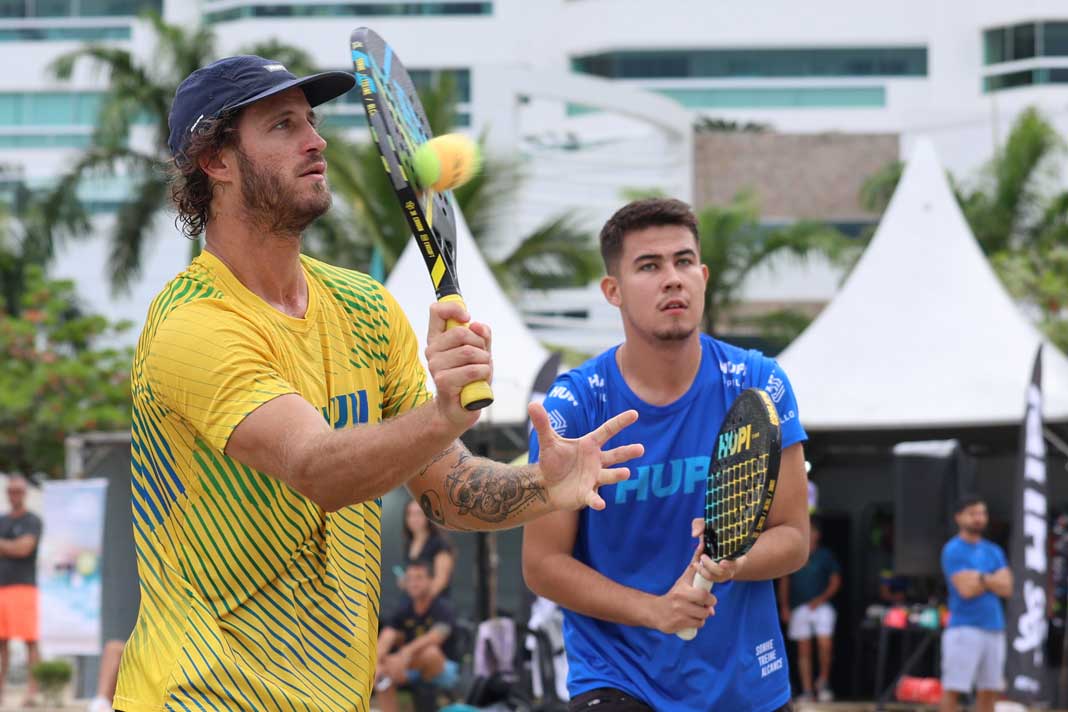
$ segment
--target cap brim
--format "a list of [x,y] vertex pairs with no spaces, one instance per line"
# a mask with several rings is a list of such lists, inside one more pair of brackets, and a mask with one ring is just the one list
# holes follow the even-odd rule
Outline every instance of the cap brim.
[[234,104],[224,107],[222,111],[239,109],[279,93],[298,87],[303,90],[310,106],[315,107],[346,93],[355,86],[356,81],[353,75],[343,71],[328,71],[291,80],[275,86],[265,91]]

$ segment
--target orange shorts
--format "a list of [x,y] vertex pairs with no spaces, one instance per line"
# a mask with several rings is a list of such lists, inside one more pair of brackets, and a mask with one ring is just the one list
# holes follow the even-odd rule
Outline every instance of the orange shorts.
[[36,587],[29,585],[0,586],[0,639],[7,640],[11,639],[32,642],[36,642],[39,638],[38,615],[38,607],[39,595]]

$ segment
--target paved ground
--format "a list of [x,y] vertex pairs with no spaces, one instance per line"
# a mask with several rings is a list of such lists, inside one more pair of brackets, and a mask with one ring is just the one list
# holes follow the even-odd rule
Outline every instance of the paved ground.
[[[32,708],[25,708],[20,704],[24,696],[24,689],[22,685],[7,685],[4,690],[3,700],[0,704],[0,712],[31,709],[35,712],[85,712],[87,705],[87,701],[70,701],[66,704],[61,706],[49,706],[41,704]],[[797,712],[871,712],[875,709],[871,702],[837,702],[835,703],[805,703],[797,707]],[[886,708],[887,712],[936,712],[937,708],[895,703],[891,703]],[[402,712],[407,712],[406,708],[402,706]]]
[[25,707],[21,704],[25,697],[25,690],[23,685],[17,684],[9,684],[4,686],[2,702],[0,700],[0,710],[6,712],[10,710],[32,710],[36,712],[85,712],[87,701],[70,703],[63,706],[45,705],[42,698],[38,694],[38,704],[33,707]]

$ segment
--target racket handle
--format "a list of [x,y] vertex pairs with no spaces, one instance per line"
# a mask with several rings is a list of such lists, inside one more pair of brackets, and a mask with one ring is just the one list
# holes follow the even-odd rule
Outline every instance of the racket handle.
[[[700,573],[696,573],[693,582],[693,587],[707,591],[711,591],[714,583],[702,577]],[[697,635],[697,629],[691,628],[681,630],[676,633],[677,637],[686,641],[692,640]]]
[[[488,406],[493,403],[494,397],[490,386],[484,379],[466,384],[461,391],[460,400],[462,405],[468,410],[479,410]],[[466,305],[459,294],[449,294],[440,298],[438,302],[457,302],[466,309]],[[445,325],[447,330],[463,324],[450,318]]]

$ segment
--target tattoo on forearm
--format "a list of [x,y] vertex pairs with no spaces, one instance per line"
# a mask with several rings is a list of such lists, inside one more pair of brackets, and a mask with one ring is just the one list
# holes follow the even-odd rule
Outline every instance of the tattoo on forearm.
[[481,464],[467,463],[470,455],[466,452],[461,455],[457,464],[446,477],[446,495],[450,504],[457,508],[457,513],[462,516],[468,515],[487,522],[503,522],[538,501],[547,502],[547,494],[533,474],[525,470],[506,469],[494,463]]
[[430,468],[435,464],[460,448],[461,447],[454,443],[444,450],[436,454],[431,460],[419,473],[420,477],[425,476]]
[[428,490],[421,495],[419,500],[420,506],[428,520],[438,525],[444,525],[445,522],[443,510],[441,506],[440,495],[436,492],[432,490]]

